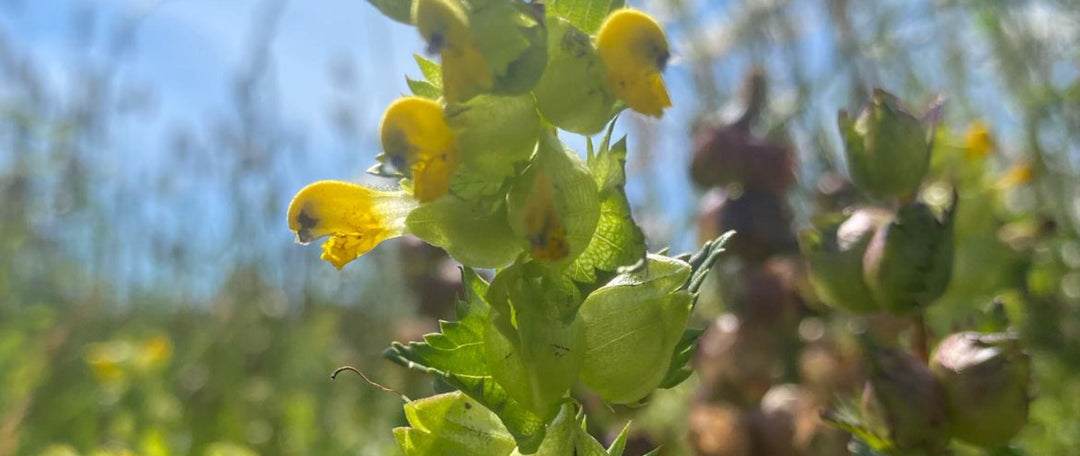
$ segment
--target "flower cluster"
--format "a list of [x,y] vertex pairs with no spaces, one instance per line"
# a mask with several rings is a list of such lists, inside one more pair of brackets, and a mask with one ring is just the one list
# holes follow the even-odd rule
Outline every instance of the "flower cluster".
[[[639,403],[657,388],[675,386],[689,375],[688,361],[698,332],[686,330],[698,287],[724,243],[709,243],[698,255],[676,258],[646,253],[644,236],[632,219],[625,191],[626,138],[611,141],[616,116],[626,108],[658,118],[671,103],[661,74],[671,53],[661,25],[644,13],[600,0],[559,1],[549,6],[512,0],[413,0],[408,16],[386,4],[372,1],[392,17],[414,25],[440,62],[416,58],[425,79],[408,81],[413,94],[389,105],[379,126],[382,151],[370,172],[399,179],[399,189],[377,189],[346,182],[320,181],[303,188],[290,203],[287,222],[301,244],[324,238],[322,258],[339,269],[387,239],[410,234],[443,249],[462,264],[464,296],[457,305],[457,322],[443,322],[440,332],[407,344],[395,343],[386,353],[391,361],[432,374],[459,391],[407,403],[408,427],[394,430],[404,454],[618,454],[622,450],[605,449],[583,430],[584,415],[568,394],[579,381],[611,404]],[[586,135],[588,148],[584,160],[559,139],[559,130]],[[470,268],[496,269],[489,284]],[[594,145],[591,136],[605,131],[602,141]]]
[[[495,267],[508,265],[520,250],[530,253],[537,260],[568,263],[584,250],[595,228],[599,200],[585,183],[591,179],[582,163],[559,142],[552,128],[585,134],[597,134],[625,107],[657,118],[671,104],[661,74],[670,54],[664,32],[656,21],[640,11],[624,9],[613,10],[593,36],[556,14],[541,15],[537,5],[505,1],[417,0],[413,5],[412,20],[431,52],[440,55],[441,65],[420,59],[427,81],[410,81],[416,94],[396,100],[387,109],[380,124],[381,153],[376,174],[401,176],[401,190],[378,190],[344,182],[318,181],[300,191],[289,206],[288,222],[301,244],[325,237],[323,259],[340,268],[385,240],[410,233],[447,250],[468,266]],[[464,252],[469,250],[491,251],[492,255]],[[474,241],[490,245],[478,249]]]

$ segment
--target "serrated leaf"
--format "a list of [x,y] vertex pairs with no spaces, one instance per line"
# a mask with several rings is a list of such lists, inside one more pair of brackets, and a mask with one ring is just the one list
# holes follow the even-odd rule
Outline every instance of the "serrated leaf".
[[413,95],[433,100],[439,99],[442,95],[441,90],[429,82],[422,80],[416,80],[406,77],[406,81],[409,88]]
[[646,252],[645,235],[633,220],[630,205],[624,190],[625,182],[625,164],[627,152],[625,136],[613,146],[609,143],[615,122],[612,121],[598,150],[594,154],[591,139],[588,143],[587,165],[597,184],[601,199],[599,221],[588,246],[567,270],[568,275],[576,281],[583,283],[594,283],[598,281],[596,271],[612,272],[620,267],[634,264],[644,259]]
[[695,354],[698,340],[704,333],[704,329],[689,328],[684,331],[680,340],[676,345],[669,369],[659,388],[666,389],[672,388],[680,384],[684,381],[692,374],[693,370],[689,365]]
[[434,61],[417,54],[414,54],[414,58],[425,79],[441,93],[443,87],[442,78],[442,70],[440,65]]
[[[442,323],[442,334],[425,336],[425,342],[395,343],[384,353],[385,357],[399,365],[433,375],[471,397],[496,415],[523,451],[527,453],[535,451],[543,440],[547,425],[543,420],[525,409],[507,395],[506,391],[493,380],[483,356],[483,335],[490,307],[484,299],[489,285],[468,268],[463,270],[464,296],[458,301],[457,308],[459,319],[455,324]],[[431,346],[430,341],[435,341],[436,346]],[[478,349],[481,357],[475,356]]]
[[410,427],[395,428],[393,432],[399,445],[406,456],[424,456],[444,454],[487,456],[498,456],[511,454],[516,443],[494,413],[480,406],[460,392],[451,392],[413,401],[404,405],[406,417]]
[[412,24],[411,20],[412,0],[366,0],[385,15],[391,19],[406,24]]
[[[716,239],[705,243],[699,251],[690,256],[685,260],[691,265],[691,273],[683,287],[694,296],[694,304],[696,305],[698,291],[705,278],[713,265],[724,251],[724,247],[734,234],[734,232],[727,232]],[[689,364],[693,357],[696,349],[696,342],[705,331],[701,329],[689,328],[684,331],[680,341],[676,344],[668,371],[659,387],[666,389],[675,387],[687,379],[694,372]]]
[[583,31],[591,35],[596,34],[607,15],[613,10],[625,6],[625,0],[555,0],[548,5],[549,11],[564,18]]

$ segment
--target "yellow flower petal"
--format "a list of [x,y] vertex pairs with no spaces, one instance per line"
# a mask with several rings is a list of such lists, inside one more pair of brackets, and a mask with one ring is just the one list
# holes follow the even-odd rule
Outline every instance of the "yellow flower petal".
[[597,38],[598,51],[608,70],[608,82],[613,92],[634,110],[650,116],[661,117],[663,109],[671,106],[670,98],[660,74],[663,70],[670,56],[669,47],[662,28],[653,18],[642,12],[630,9],[621,9],[608,16],[599,31]]
[[569,245],[567,239],[567,232],[555,207],[553,198],[554,190],[550,177],[545,173],[539,173],[534,181],[532,190],[525,201],[524,231],[530,244],[532,256],[540,260],[557,261],[569,255]]
[[437,102],[419,97],[406,97],[397,100],[388,107],[381,122],[380,133],[383,149],[397,168],[408,173],[413,180],[414,196],[422,202],[432,201],[448,193],[450,178],[457,166],[459,160],[453,132],[444,120],[442,108]]
[[970,126],[965,134],[965,143],[966,155],[969,160],[975,160],[983,158],[989,155],[996,147],[996,143],[985,122],[980,119]]
[[1034,176],[1034,171],[1029,163],[1021,162],[1012,166],[1001,176],[997,182],[997,187],[1004,189],[1008,189],[1030,183]]
[[340,269],[347,263],[369,251],[382,241],[403,235],[405,231],[404,221],[408,214],[418,203],[402,191],[388,191],[378,190],[351,183],[335,181],[320,181],[309,185],[298,192],[290,204],[288,212],[288,222],[290,229],[296,233],[297,242],[304,244],[322,237],[330,237],[324,244],[322,258]]

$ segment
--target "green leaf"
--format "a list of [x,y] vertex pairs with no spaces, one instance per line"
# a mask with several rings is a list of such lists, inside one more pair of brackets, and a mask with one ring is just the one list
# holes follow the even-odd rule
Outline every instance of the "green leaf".
[[407,345],[395,342],[384,354],[386,358],[402,366],[434,375],[469,396],[497,415],[519,447],[527,452],[535,451],[544,437],[547,425],[544,420],[528,411],[512,399],[492,378],[483,354],[483,333],[486,329],[490,307],[484,298],[489,286],[470,269],[466,268],[462,270],[465,294],[457,303],[458,323],[441,322],[442,334],[427,335],[424,342],[411,342]]
[[[673,356],[667,372],[659,387],[665,389],[672,388],[680,384],[692,374],[693,370],[689,364],[693,358],[697,345],[697,341],[704,332],[704,329],[686,328],[680,340],[675,346]],[[689,278],[683,287],[694,296],[694,304],[696,305],[697,293],[714,263],[718,260],[721,253],[725,251],[724,247],[735,233],[727,232],[716,239],[705,243],[699,251],[687,258],[692,270]]]
[[413,94],[420,97],[435,100],[439,99],[442,95],[441,90],[428,81],[420,80],[416,80],[406,77],[407,84]]
[[622,456],[626,445],[631,422],[627,422],[621,431],[608,448],[606,452],[608,456]]
[[411,18],[412,0],[366,0],[372,5],[385,15],[391,19],[406,24],[412,24]]
[[614,146],[609,145],[614,124],[614,120],[609,127],[598,152],[593,153],[591,140],[587,156],[587,165],[597,184],[600,195],[600,215],[595,232],[585,250],[567,269],[568,275],[576,281],[583,283],[594,283],[598,281],[596,271],[612,272],[621,267],[637,263],[645,258],[646,250],[644,234],[633,220],[629,203],[624,190],[625,182],[625,164],[627,153],[625,137],[619,140]]
[[880,436],[861,423],[861,419],[855,405],[845,403],[840,406],[838,410],[823,410],[821,413],[821,419],[826,423],[849,433],[867,445],[875,451],[882,452],[888,452],[894,448],[894,444],[886,437]]
[[615,9],[625,6],[625,0],[555,0],[549,4],[548,8],[555,14],[564,18],[583,31],[594,36],[608,14]]
[[422,456],[448,454],[460,455],[493,456],[509,455],[515,447],[515,441],[500,422],[497,416],[489,410],[476,404],[474,400],[459,392],[452,392],[412,401],[404,406],[406,418],[410,426],[395,428],[393,432],[399,445],[406,456]]
[[436,62],[414,53],[414,58],[418,66],[428,83],[437,88],[441,94],[443,86],[442,83],[442,73],[441,66]]
[[482,205],[471,203],[452,195],[448,195],[435,201],[419,206],[407,216],[406,225],[411,233],[429,243],[444,249],[460,262],[470,267],[489,268],[504,266],[512,262],[521,250],[520,244],[506,221],[505,205],[499,205],[494,212]]

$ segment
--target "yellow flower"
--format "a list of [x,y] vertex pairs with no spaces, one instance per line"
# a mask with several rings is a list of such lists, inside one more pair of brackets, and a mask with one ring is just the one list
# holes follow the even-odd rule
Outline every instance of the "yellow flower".
[[998,188],[1004,189],[1008,189],[1027,184],[1032,181],[1035,173],[1031,165],[1026,162],[1020,162],[1015,164],[1005,171],[996,183]]
[[661,117],[664,109],[672,105],[661,74],[670,56],[669,47],[662,28],[653,18],[642,12],[630,9],[621,9],[608,16],[599,31],[596,44],[600,55],[608,70],[608,83],[614,93],[636,111],[654,117]]
[[542,171],[534,180],[532,190],[524,202],[524,231],[530,244],[532,256],[538,260],[557,261],[569,255],[569,245],[567,239],[567,231],[555,207],[553,198],[554,190],[550,177]]
[[288,223],[291,230],[295,232],[297,242],[303,244],[322,237],[329,237],[323,245],[322,259],[331,263],[339,270],[352,260],[366,253],[384,240],[400,236],[405,233],[405,219],[409,212],[416,207],[417,202],[404,191],[390,191],[378,190],[351,183],[335,181],[320,181],[309,185],[299,191],[290,204],[288,212]]
[[381,140],[384,151],[398,170],[408,173],[413,180],[414,196],[421,202],[430,202],[448,193],[450,178],[457,166],[459,160],[453,132],[444,120],[442,108],[437,102],[419,97],[406,97],[397,100],[388,107],[382,119],[380,129]]
[[983,158],[989,155],[996,147],[996,143],[985,122],[980,119],[973,123],[968,129],[965,134],[965,143],[966,155],[969,160],[975,160]]
[[494,83],[487,60],[473,42],[468,14],[459,0],[417,0],[413,5],[413,21],[421,35],[427,43],[429,53],[439,53],[442,60],[444,98],[449,102],[462,101],[476,94],[490,90]]
[[165,365],[171,357],[172,353],[172,346],[171,341],[167,336],[161,335],[157,335],[143,339],[139,347],[138,360],[138,364],[147,368],[156,368]]

